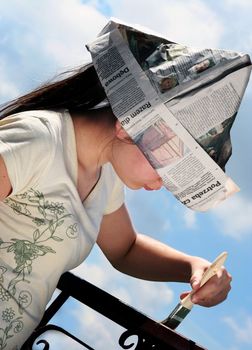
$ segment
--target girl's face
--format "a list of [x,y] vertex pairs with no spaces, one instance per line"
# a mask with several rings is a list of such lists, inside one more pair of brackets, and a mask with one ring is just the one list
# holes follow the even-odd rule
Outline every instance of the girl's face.
[[137,189],[144,188],[147,190],[159,190],[162,186],[162,180],[158,174],[153,168],[143,154],[136,145],[132,142],[127,134],[118,122],[116,128],[116,136],[114,140],[111,149],[111,156],[110,160],[117,174],[125,184],[127,186],[132,189]]

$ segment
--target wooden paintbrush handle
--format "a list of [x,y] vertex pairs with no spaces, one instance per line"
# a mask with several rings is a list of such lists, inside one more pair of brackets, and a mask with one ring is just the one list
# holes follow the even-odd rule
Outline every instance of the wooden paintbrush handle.
[[[225,261],[227,257],[227,252],[224,252],[220,254],[208,268],[204,273],[201,280],[200,285],[201,286],[202,286],[212,277],[213,277],[224,264]],[[182,305],[187,308],[191,309],[193,305],[193,304],[191,301],[191,297],[193,293],[193,291],[187,295],[183,300],[182,298],[181,305]]]

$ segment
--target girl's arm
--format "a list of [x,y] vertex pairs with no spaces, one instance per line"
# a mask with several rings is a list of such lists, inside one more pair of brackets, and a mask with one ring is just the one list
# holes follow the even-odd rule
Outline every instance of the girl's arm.
[[[195,291],[199,289],[201,277],[203,273],[210,264],[207,260],[198,257],[185,254],[147,236],[135,232],[126,208],[124,205],[119,209],[111,214],[104,216],[97,242],[104,253],[114,267],[120,271],[129,275],[147,280],[166,281],[190,282],[192,287]],[[224,300],[230,290],[231,275],[223,268],[219,273],[208,281],[194,296],[194,302],[206,306],[212,306],[217,304]],[[183,297],[187,294],[183,293]]]

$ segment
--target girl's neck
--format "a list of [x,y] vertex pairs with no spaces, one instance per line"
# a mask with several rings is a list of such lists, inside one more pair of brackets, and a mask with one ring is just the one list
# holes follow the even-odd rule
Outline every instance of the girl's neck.
[[109,155],[111,151],[111,142],[113,138],[113,130],[101,120],[96,120],[99,118],[95,118],[94,122],[90,117],[86,117],[83,115],[72,114],[71,117],[72,117],[75,135],[78,166],[78,189],[81,199],[85,198],[97,182],[100,175],[102,165],[108,162],[110,158]]

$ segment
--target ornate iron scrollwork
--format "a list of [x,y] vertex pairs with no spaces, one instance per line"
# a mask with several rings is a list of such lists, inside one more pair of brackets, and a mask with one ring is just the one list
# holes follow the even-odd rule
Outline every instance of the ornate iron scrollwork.
[[48,342],[45,340],[38,340],[40,341],[36,342],[37,345],[42,344],[46,345],[45,346],[42,350],[49,350],[50,346]]
[[[21,348],[23,350],[32,350],[32,346],[40,344],[44,346],[44,350],[53,350],[53,344],[46,337],[45,333],[48,331],[57,331],[70,338],[88,350],[95,350],[60,327],[48,324],[52,318],[66,301],[70,296],[82,303],[114,322],[126,330],[120,337],[118,341],[121,349],[128,350],[178,350],[182,349],[199,350],[207,350],[200,346],[178,334],[164,325],[155,321],[106,292],[86,281],[67,272],[59,279],[58,288],[62,291],[45,312],[44,316],[37,328]],[[24,295],[20,295],[20,305],[24,306],[24,303],[29,303],[29,299]],[[21,324],[18,326],[20,330]]]
[[[161,350],[162,346],[155,343],[153,338],[146,336],[136,331],[130,330],[126,330],[121,336],[119,340],[119,344],[122,349],[147,350]],[[126,344],[127,341],[133,336],[137,338],[135,342],[131,342],[130,344]],[[165,350],[168,350],[167,346]]]
[[51,349],[49,341],[45,339],[37,339],[41,336],[45,336],[46,332],[50,331],[54,331],[59,332],[70,338],[74,341],[81,345],[86,349],[90,350],[94,350],[95,349],[91,347],[73,335],[62,328],[58,326],[50,324],[47,325],[40,328],[32,334],[28,341],[22,348],[22,350],[32,350],[34,344],[38,345],[40,344],[44,344],[44,348],[40,350],[49,350]]

